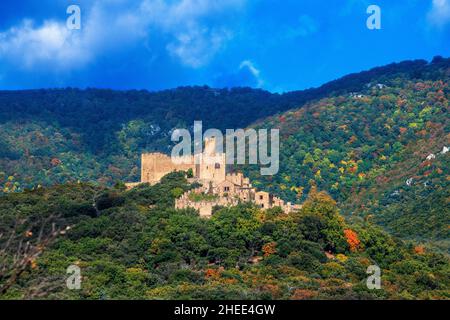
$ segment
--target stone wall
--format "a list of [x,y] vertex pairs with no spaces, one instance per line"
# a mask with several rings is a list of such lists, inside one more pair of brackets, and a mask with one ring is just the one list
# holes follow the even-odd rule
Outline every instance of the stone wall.
[[171,157],[161,153],[146,153],[141,155],[141,183],[146,183],[155,184],[159,182],[161,178],[169,173],[176,171],[187,171],[191,168],[194,173],[195,171],[195,166],[192,157],[178,158],[179,162],[172,161]]
[[225,181],[226,173],[226,159],[225,154],[216,154],[211,156],[200,155],[196,156],[198,160],[199,166],[197,167],[199,171],[197,173],[199,180],[207,182],[219,183]]
[[226,207],[235,206],[239,203],[238,199],[232,198],[228,198],[220,197],[214,200],[210,201],[193,201],[188,198],[191,193],[203,193],[205,188],[201,188],[195,189],[185,193],[179,198],[175,202],[175,209],[183,209],[192,208],[199,211],[200,216],[207,218],[211,217],[213,207],[218,206]]

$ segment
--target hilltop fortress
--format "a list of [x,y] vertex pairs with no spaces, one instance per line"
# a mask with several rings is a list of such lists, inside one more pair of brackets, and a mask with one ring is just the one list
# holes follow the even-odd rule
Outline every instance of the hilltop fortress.
[[214,138],[210,139],[205,139],[205,147],[203,153],[191,156],[181,157],[174,159],[162,153],[144,153],[141,157],[141,181],[137,183],[126,183],[127,187],[130,188],[142,183],[148,183],[152,185],[158,183],[163,176],[175,171],[191,171],[193,175],[189,182],[198,182],[201,187],[188,191],[176,200],[175,207],[178,209],[193,208],[199,211],[200,216],[205,217],[211,217],[214,206],[234,206],[241,202],[252,202],[263,209],[267,209],[275,207],[280,207],[285,213],[289,213],[300,208],[300,205],[293,205],[289,202],[285,202],[281,199],[267,192],[261,191],[257,191],[246,177],[241,173],[227,173],[226,157],[225,153],[216,153],[216,143]]

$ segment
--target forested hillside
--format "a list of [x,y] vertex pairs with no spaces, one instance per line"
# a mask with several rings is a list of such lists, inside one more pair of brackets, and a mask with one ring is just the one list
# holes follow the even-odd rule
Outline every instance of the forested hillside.
[[[274,208],[264,212],[253,206],[242,205],[227,209],[218,209],[210,220],[201,219],[195,211],[173,209],[174,199],[190,187],[182,172],[165,176],[161,184],[153,186],[142,185],[128,192],[119,185],[109,188],[87,184],[69,184],[18,193],[10,193],[0,198],[0,234],[7,235],[10,242],[0,241],[0,299],[325,299],[449,299],[449,257],[435,253],[427,248],[396,240],[370,222],[348,223],[341,216],[335,201],[328,195],[313,188],[301,211],[289,216]],[[366,285],[367,267],[375,264],[381,268],[381,290],[369,290]],[[71,264],[81,269],[81,290],[69,290],[66,286],[66,270]],[[30,244],[27,251],[18,255],[18,246],[25,240]]]
[[382,224],[395,235],[427,241],[441,241],[444,249],[449,247],[444,241],[449,238],[449,204],[448,153],[442,152],[444,147],[449,146],[449,96],[450,60],[438,57],[429,63],[423,60],[403,62],[344,77],[315,89],[279,94],[247,88],[215,89],[204,87],[188,87],[160,92],[62,89],[0,92],[0,193],[16,192],[41,185],[48,186],[58,183],[95,182],[105,186],[112,186],[118,181],[137,181],[139,177],[139,157],[141,152],[157,150],[167,152],[171,147],[170,134],[174,128],[191,127],[195,120],[202,120],[205,128],[242,128],[249,127],[281,128],[280,172],[272,177],[261,177],[258,170],[244,168],[257,188],[269,190],[288,200],[302,202],[313,184],[331,194],[346,217],[361,217]]
[[450,90],[449,86],[450,68],[447,62],[430,66],[428,75],[424,73],[423,79],[411,78],[404,74],[399,74],[389,79],[367,83],[364,89],[351,93],[321,99],[258,123],[255,127],[267,127],[280,128],[282,139],[280,147],[280,173],[272,177],[260,177],[257,170],[247,169],[248,173],[256,186],[264,187],[291,200],[302,199],[312,184],[328,191],[340,203],[346,216],[354,215],[377,221],[386,226],[394,234],[417,239],[449,240],[450,236],[449,181],[449,163],[450,127],[449,108]]

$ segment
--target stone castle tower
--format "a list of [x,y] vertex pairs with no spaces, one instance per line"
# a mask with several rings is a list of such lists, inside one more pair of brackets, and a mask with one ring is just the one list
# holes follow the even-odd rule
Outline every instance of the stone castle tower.
[[194,176],[201,181],[210,181],[214,183],[219,183],[225,180],[226,172],[226,157],[225,153],[216,153],[216,142],[214,138],[209,139],[205,139],[205,146],[203,154],[195,155],[195,167]]

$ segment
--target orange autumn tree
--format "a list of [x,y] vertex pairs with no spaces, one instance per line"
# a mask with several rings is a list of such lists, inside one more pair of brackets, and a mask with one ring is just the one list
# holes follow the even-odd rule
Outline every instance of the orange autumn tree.
[[264,252],[264,257],[268,257],[273,254],[276,253],[276,244],[275,242],[271,242],[266,244],[262,247],[263,254]]
[[358,248],[360,244],[360,241],[356,232],[350,229],[345,229],[344,232],[347,242],[350,248],[350,251],[354,252],[357,251]]
[[425,252],[425,247],[422,245],[418,245],[414,247],[414,252],[419,255],[423,255]]
[[213,269],[210,268],[205,271],[205,279],[219,279],[220,277],[221,270]]

